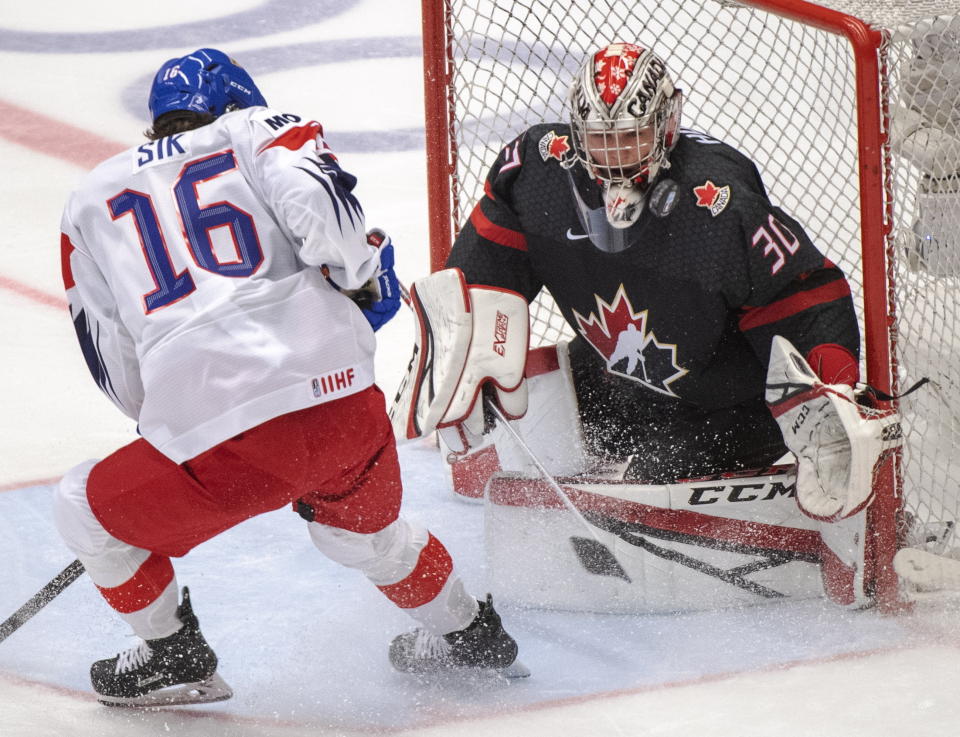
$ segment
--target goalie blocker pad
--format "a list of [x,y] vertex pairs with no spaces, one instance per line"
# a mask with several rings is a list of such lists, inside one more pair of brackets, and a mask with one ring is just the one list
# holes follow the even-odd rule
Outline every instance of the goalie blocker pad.
[[527,398],[524,371],[529,338],[528,305],[521,295],[508,290],[467,284],[460,269],[452,268],[439,271],[415,282],[410,289],[410,302],[416,316],[416,337],[412,358],[389,413],[397,437],[410,439],[424,436],[436,430],[443,432],[444,440],[453,452],[462,453],[479,440],[485,429],[482,392],[489,391],[506,417],[519,418],[527,411]]
[[772,343],[766,388],[766,401],[782,432],[785,444],[797,458],[797,501],[802,511],[813,519],[832,522],[853,516],[868,506],[874,498],[876,484],[875,474],[887,454],[894,451],[902,443],[902,432],[896,412],[871,410],[857,403],[851,386],[824,384],[790,342],[778,335]]

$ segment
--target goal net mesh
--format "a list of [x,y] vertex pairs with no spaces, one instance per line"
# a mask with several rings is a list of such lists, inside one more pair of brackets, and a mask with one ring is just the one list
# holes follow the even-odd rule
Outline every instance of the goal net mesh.
[[[454,231],[464,221],[483,191],[484,176],[504,145],[531,124],[567,120],[565,93],[585,55],[612,41],[635,42],[658,51],[684,95],[683,126],[708,133],[737,147],[758,164],[772,201],[803,223],[812,239],[848,276],[862,318],[864,311],[855,58],[851,43],[842,36],[729,0],[661,0],[657,2],[502,0],[448,0]],[[901,468],[911,543],[942,553],[960,551],[951,523],[960,515],[960,323],[957,304],[960,270],[960,27],[955,2],[827,1],[822,5],[860,18],[885,34],[878,55],[882,73],[882,127],[889,143],[883,151],[886,206],[868,214],[887,226],[887,303],[881,306],[889,328],[894,387],[902,391],[926,376],[931,382],[900,401],[907,441]],[[550,344],[573,336],[546,293],[531,307],[533,344]]]

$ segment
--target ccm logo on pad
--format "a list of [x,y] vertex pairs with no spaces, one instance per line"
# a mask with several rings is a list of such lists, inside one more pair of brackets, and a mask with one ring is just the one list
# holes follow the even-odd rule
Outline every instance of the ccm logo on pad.
[[713,504],[723,500],[731,502],[769,501],[782,497],[796,497],[795,483],[767,482],[763,483],[733,484],[701,487],[694,489],[688,501],[688,505],[698,505]]

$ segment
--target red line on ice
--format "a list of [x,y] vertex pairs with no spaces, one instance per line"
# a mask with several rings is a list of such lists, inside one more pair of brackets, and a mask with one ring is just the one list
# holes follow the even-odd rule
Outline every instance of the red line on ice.
[[[126,146],[64,122],[0,99],[0,138],[39,153],[51,156],[86,169],[90,169],[105,159],[123,150]],[[58,309],[67,309],[66,299],[54,296],[5,276],[0,276],[0,287],[44,305]]]
[[[349,727],[349,731],[356,734],[389,735],[448,725],[455,729],[457,724],[477,724],[509,719],[510,716],[547,711],[553,708],[580,704],[601,703],[609,699],[721,682],[742,676],[757,674],[788,671],[798,667],[857,660],[924,647],[925,643],[916,642],[897,646],[842,653],[705,675],[684,680],[659,683],[538,702],[500,709],[494,717],[467,714],[457,718],[444,717],[415,721],[411,724],[380,726],[360,723]],[[279,719],[267,716],[242,715],[226,711],[208,711],[189,706],[170,711],[170,715],[248,726],[276,727],[278,733],[285,729],[299,730],[313,728],[309,720]],[[91,701],[95,698],[93,693],[0,671],[0,681],[42,689],[84,701]],[[949,647],[956,647],[956,643],[945,641],[938,644]]]
[[125,149],[124,145],[77,127],[0,99],[0,138],[40,153],[51,156],[89,170],[105,159]]
[[0,484],[0,492],[11,491],[23,488],[38,486],[44,486],[56,483],[59,481],[60,477],[52,477],[50,478],[38,479],[27,481],[21,481],[4,484]]
[[11,278],[0,275],[0,289],[6,289],[20,296],[28,298],[34,301],[47,306],[66,311],[68,308],[68,304],[66,300],[52,295]]

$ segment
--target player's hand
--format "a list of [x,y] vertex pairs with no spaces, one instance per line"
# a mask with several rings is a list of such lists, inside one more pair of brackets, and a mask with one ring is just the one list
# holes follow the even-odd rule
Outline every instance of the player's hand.
[[357,296],[364,296],[363,301],[355,299],[367,320],[375,332],[392,318],[399,309],[401,302],[401,292],[399,283],[394,270],[394,251],[391,240],[382,230],[374,229],[367,233],[367,242],[379,248],[380,262],[379,269],[371,280],[372,289],[360,291]]

